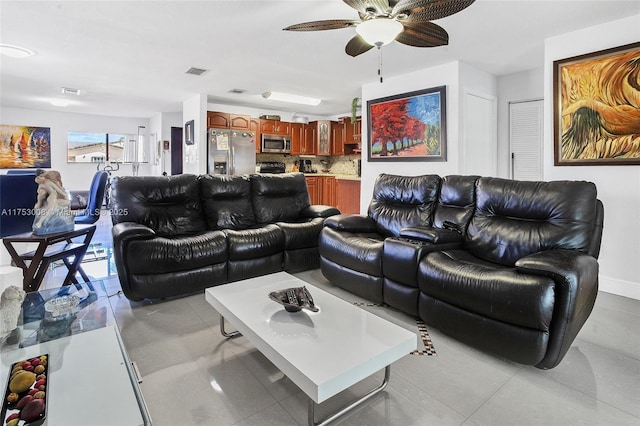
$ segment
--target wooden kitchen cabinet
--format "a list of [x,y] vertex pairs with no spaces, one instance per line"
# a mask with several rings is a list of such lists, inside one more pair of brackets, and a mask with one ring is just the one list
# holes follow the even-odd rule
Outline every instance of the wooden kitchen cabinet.
[[333,176],[312,176],[306,175],[307,185],[311,201],[311,204],[321,205],[336,206],[336,178]]
[[302,149],[304,134],[304,125],[301,123],[290,123],[291,141],[291,155],[299,155],[302,153]]
[[301,149],[301,154],[310,155],[314,155],[316,152],[316,141],[317,123],[313,122],[304,125],[304,129],[303,130],[304,134],[303,141],[303,146]]
[[351,117],[342,117],[341,120],[344,126],[344,131],[343,135],[345,144],[356,144],[361,143],[361,129],[362,121],[359,115],[354,122],[351,121]]
[[306,176],[307,185],[310,198],[310,201],[312,205],[322,204],[322,196],[321,181],[321,177],[315,176]]
[[316,155],[325,156],[331,156],[331,121],[327,120],[320,120],[316,122],[317,124],[317,128],[316,132],[317,134]]
[[309,127],[309,124],[295,123],[290,123],[291,135],[291,155],[311,155],[315,154],[314,146],[315,142],[315,130],[313,126]]
[[250,125],[249,130],[255,132],[256,149],[256,153],[260,153],[261,151],[261,140],[260,123],[260,119],[256,118],[250,118]]
[[351,121],[351,117],[343,117],[339,120],[343,123],[343,155],[359,154],[362,135],[361,126],[362,128],[362,121],[359,115],[354,122]]
[[230,129],[241,130],[251,130],[251,117],[248,115],[243,115],[230,113]]
[[332,176],[321,176],[322,186],[322,195],[321,204],[331,206],[336,206],[336,178]]
[[260,119],[260,132],[264,134],[281,135],[290,135],[290,124],[292,123],[276,120]]
[[335,206],[339,209],[342,214],[360,214],[360,180],[336,179],[335,190],[336,203]]
[[207,114],[207,128],[226,129],[230,128],[231,122],[231,114],[222,112],[208,111]]
[[213,111],[207,111],[207,128],[225,129],[244,130],[250,130],[251,117],[247,115],[236,114]]
[[345,127],[344,123],[338,122],[331,122],[331,156],[341,156],[345,154],[345,149],[343,136]]

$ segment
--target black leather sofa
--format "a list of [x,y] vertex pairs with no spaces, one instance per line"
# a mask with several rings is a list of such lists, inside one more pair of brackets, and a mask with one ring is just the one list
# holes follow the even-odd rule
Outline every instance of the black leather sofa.
[[284,270],[292,272],[319,267],[318,239],[325,217],[339,214],[339,210],[329,206],[311,205],[304,175],[300,173],[274,175],[256,174],[232,177],[216,175],[183,175],[167,177],[117,177],[112,180],[111,209],[114,258],[123,292],[128,299],[161,298],[189,294],[215,285]]
[[594,183],[579,181],[529,182],[477,176],[440,176],[432,175],[408,177],[382,174],[377,179],[367,215],[339,215],[327,219],[320,235],[319,248],[322,272],[330,281],[354,293],[419,317],[426,323],[470,345],[514,361],[544,369],[555,367],[562,359],[593,308],[598,290],[598,258],[603,226],[603,206],[597,197]]

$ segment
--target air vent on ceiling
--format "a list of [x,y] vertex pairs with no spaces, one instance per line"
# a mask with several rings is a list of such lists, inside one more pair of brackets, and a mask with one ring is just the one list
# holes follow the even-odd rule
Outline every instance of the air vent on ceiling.
[[230,90],[229,89],[229,93],[238,94],[242,94],[246,92],[248,90],[235,88]]
[[61,88],[61,93],[65,95],[73,95],[78,96],[81,94],[81,90],[79,89],[64,87]]
[[209,70],[193,67],[190,68],[190,69],[185,72],[188,74],[190,74],[198,76],[202,75],[208,71]]

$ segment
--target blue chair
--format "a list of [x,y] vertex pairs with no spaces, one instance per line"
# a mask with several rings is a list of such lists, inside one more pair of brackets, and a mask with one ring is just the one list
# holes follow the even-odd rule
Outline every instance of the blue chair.
[[104,171],[98,171],[94,175],[89,192],[89,195],[86,208],[79,214],[75,216],[74,220],[76,224],[92,224],[98,221],[100,217],[101,208],[104,200],[107,182],[108,180],[108,173]]
[[35,215],[34,207],[37,199],[37,189],[38,185],[35,181],[35,171],[30,169],[29,173],[23,172],[0,175],[0,237],[18,234],[31,231]]

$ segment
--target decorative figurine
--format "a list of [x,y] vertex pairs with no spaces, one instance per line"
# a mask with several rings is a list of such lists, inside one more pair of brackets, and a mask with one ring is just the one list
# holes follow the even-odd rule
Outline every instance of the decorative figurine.
[[37,191],[37,201],[34,208],[35,212],[35,218],[32,229],[34,235],[45,235],[73,230],[74,228],[74,219],[70,209],[70,199],[62,184],[60,173],[54,170],[46,171],[39,168],[36,172],[35,182],[39,184]]
[[16,329],[22,306],[26,293],[21,288],[14,286],[10,286],[5,289],[0,298],[0,342],[11,332]]
[[269,294],[270,299],[284,306],[285,310],[288,312],[298,312],[303,308],[310,310],[317,313],[319,309],[315,304],[311,295],[305,286],[301,287],[289,288],[277,291],[274,291]]

